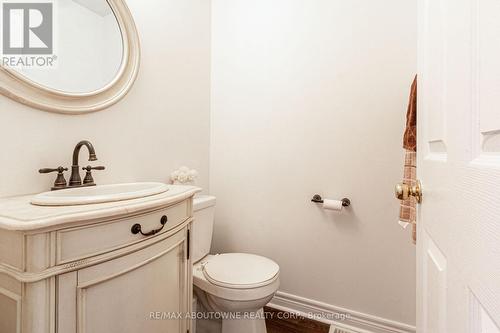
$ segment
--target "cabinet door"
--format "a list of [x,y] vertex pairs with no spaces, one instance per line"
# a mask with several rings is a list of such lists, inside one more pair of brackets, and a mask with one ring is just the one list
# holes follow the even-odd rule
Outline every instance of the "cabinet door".
[[144,249],[98,265],[86,268],[59,278],[59,328],[61,332],[98,333],[136,333],[140,332],[161,333],[185,332],[189,329],[187,317],[177,318],[178,313],[186,314],[190,309],[189,302],[191,289],[189,284],[190,272],[186,255],[186,228],[180,232],[162,241],[156,243]]

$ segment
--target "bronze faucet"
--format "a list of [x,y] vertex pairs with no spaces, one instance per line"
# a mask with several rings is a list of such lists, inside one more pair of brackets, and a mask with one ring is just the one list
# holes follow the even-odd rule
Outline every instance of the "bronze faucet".
[[80,166],[79,165],[79,154],[82,147],[85,146],[88,148],[89,154],[89,161],[96,161],[97,159],[93,145],[87,140],[83,140],[78,143],[75,147],[73,152],[72,169],[69,184],[70,187],[75,186],[81,186],[82,182],[79,171]]
[[103,170],[106,168],[103,166],[94,167],[88,166],[82,169],[87,171],[85,179],[82,185],[82,181],[80,176],[79,155],[80,151],[83,146],[86,146],[89,152],[89,161],[96,161],[97,159],[93,145],[87,140],[83,140],[78,143],[75,147],[73,153],[72,167],[71,168],[72,170],[69,182],[69,185],[67,185],[63,172],[69,170],[63,167],[59,167],[54,169],[40,169],[39,172],[42,173],[58,172],[57,178],[51,190],[55,190],[64,189],[70,187],[93,186],[95,185],[91,172],[93,170]]

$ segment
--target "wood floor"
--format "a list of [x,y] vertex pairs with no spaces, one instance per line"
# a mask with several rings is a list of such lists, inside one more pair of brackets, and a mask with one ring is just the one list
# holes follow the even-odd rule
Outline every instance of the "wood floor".
[[266,323],[267,333],[328,333],[330,329],[330,325],[318,322],[304,317],[292,316],[288,313],[275,309],[266,306],[264,309],[266,316]]

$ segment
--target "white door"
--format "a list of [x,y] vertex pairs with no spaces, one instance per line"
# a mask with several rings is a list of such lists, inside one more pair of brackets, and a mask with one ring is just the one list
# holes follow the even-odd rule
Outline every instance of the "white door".
[[423,186],[423,201],[419,209],[418,236],[417,331],[424,333],[453,333],[468,332],[499,333],[500,329],[500,0],[419,0],[419,33],[418,176]]

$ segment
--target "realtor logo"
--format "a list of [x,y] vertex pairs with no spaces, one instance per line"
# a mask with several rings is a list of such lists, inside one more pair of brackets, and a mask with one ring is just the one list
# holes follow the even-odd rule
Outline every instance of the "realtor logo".
[[13,2],[11,3],[3,3],[3,21],[2,25],[3,31],[3,55],[24,55],[28,54],[35,55],[47,55],[53,53],[53,3],[21,3]]

